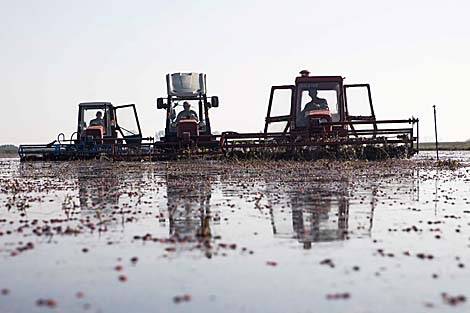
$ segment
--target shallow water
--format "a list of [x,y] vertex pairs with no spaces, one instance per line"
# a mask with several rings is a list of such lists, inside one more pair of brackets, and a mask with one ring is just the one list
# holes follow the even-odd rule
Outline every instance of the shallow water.
[[470,277],[470,154],[463,152],[439,156],[464,161],[459,169],[437,168],[428,160],[433,153],[422,153],[412,161],[370,162],[275,162],[225,163],[208,161],[168,163],[117,163],[96,161],[78,162],[20,163],[11,159],[0,159],[0,312],[368,312],[469,312],[470,291],[468,285]]

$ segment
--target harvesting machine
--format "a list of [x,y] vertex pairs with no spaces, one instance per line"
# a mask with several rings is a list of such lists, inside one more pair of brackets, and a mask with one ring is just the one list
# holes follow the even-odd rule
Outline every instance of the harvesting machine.
[[[59,134],[57,139],[48,144],[28,145],[21,145],[18,152],[21,160],[60,160],[83,159],[105,157],[115,160],[140,160],[144,157],[153,160],[162,160],[176,158],[183,155],[220,155],[220,136],[212,133],[208,109],[219,106],[218,96],[207,97],[206,75],[201,73],[176,73],[166,75],[168,96],[157,100],[157,109],[166,109],[165,135],[156,141],[151,137],[142,137],[140,125],[134,104],[115,106],[108,102],[92,102],[79,104],[77,131],[72,134],[70,139],[66,139],[63,133]],[[191,103],[196,108],[197,112],[191,109]]]
[[217,96],[208,97],[206,85],[206,75],[201,73],[175,73],[166,75],[167,85],[167,98],[157,98],[157,109],[164,109],[166,112],[165,131],[164,136],[154,143],[154,155],[161,157],[172,157],[184,154],[198,155],[203,154],[219,154],[219,136],[212,133],[209,115],[209,109],[219,107],[219,101]]
[[21,160],[66,160],[95,158],[103,155],[116,157],[117,156],[125,157],[141,155],[145,151],[150,152],[152,138],[143,138],[135,106],[134,104],[115,106],[108,102],[90,102],[79,104],[77,130],[71,135],[70,139],[66,139],[64,134],[60,133],[55,140],[47,144],[25,145],[20,145],[18,152]]
[[[302,71],[293,85],[272,86],[263,132],[256,133],[225,132],[219,135],[213,133],[209,116],[210,109],[220,106],[218,96],[207,96],[205,73],[176,73],[167,75],[167,98],[157,98],[157,109],[165,109],[165,134],[155,141],[152,137],[142,138],[140,124],[134,104],[115,106],[108,102],[81,103],[79,107],[77,131],[67,140],[62,132],[52,143],[37,145],[21,145],[18,150],[21,160],[62,160],[96,158],[104,156],[116,160],[140,160],[145,157],[151,160],[173,159],[182,156],[197,156],[246,155],[252,152],[261,152],[268,156],[279,157],[307,156],[316,150],[325,150],[338,156],[342,150],[352,148],[354,153],[372,148],[401,157],[411,156],[418,151],[418,119],[413,118],[405,119],[380,120],[376,119],[372,101],[370,86],[366,84],[346,85],[341,76],[310,76],[308,71]],[[366,114],[350,114],[359,108],[362,100],[362,107],[367,109]]]
[[[400,152],[397,156],[409,157],[418,151],[418,118],[378,120],[375,115],[369,84],[358,84],[348,85],[343,83],[343,76],[310,76],[309,71],[301,71],[300,76],[296,78],[294,85],[272,86],[263,133],[248,133],[226,132],[222,133],[220,141],[222,151],[226,154],[245,154],[255,151],[268,152],[268,155],[290,155],[313,151],[319,147],[326,148],[336,154],[342,147],[351,147],[359,150],[368,147],[379,148],[386,153],[391,151]],[[365,113],[361,115],[351,114],[361,103]]]

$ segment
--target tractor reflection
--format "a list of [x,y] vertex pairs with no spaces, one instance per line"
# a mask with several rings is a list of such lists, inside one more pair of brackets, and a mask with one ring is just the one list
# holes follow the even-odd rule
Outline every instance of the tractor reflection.
[[78,167],[77,176],[79,195],[79,203],[82,210],[90,209],[111,210],[119,204],[120,191],[122,180],[116,173],[107,166],[98,162],[90,166]]
[[97,224],[102,229],[106,229],[108,226],[120,224],[123,228],[127,222],[133,222],[137,220],[136,213],[140,211],[145,193],[141,188],[148,184],[148,177],[149,173],[143,171],[141,167],[128,165],[125,173],[116,169],[115,163],[105,162],[88,162],[76,168],[76,179],[77,183],[80,213],[82,217],[92,217],[97,220]]
[[370,205],[367,210],[354,211],[353,216],[350,216],[350,197],[344,194],[320,196],[322,195],[313,196],[308,194],[289,193],[287,205],[281,208],[277,205],[273,206],[271,213],[271,219],[274,236],[278,238],[291,239],[296,239],[302,244],[304,249],[311,249],[313,243],[322,242],[341,241],[347,239],[351,236],[359,237],[366,236],[370,236],[373,223],[373,215],[376,201],[370,201]]
[[302,199],[302,197],[296,196],[291,198],[291,218],[289,227],[280,221],[276,221],[276,210],[272,210],[273,230],[275,236],[283,238],[295,238],[302,243],[305,249],[311,248],[312,242],[343,240],[347,234],[348,224],[349,204],[347,198],[333,199]]
[[208,238],[212,236],[210,225],[212,220],[210,204],[212,187],[209,177],[202,176],[200,173],[180,175],[173,173],[167,173],[165,177],[166,181],[167,201],[169,224],[169,234],[181,239],[198,237],[203,238]]

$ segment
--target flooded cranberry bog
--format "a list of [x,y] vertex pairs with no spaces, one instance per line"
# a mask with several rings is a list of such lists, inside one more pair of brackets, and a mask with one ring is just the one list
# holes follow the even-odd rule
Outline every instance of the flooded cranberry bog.
[[225,162],[220,161],[138,162],[81,161],[20,163],[17,159],[0,159],[0,312],[436,312],[468,312],[470,308],[470,152],[449,152],[440,156],[448,161],[437,163],[428,159],[432,154],[423,154],[412,160],[395,160],[378,162],[321,160],[315,162],[259,161]]

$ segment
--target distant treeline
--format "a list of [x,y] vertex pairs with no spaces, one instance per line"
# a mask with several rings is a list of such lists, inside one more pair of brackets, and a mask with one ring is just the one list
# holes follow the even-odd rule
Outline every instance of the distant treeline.
[[[470,150],[470,141],[466,141],[464,142],[439,142],[438,144],[439,150],[445,151]],[[435,142],[425,142],[419,144],[419,149],[424,151],[427,150],[435,150]]]
[[13,145],[0,145],[0,154],[17,154],[18,152],[18,147]]

